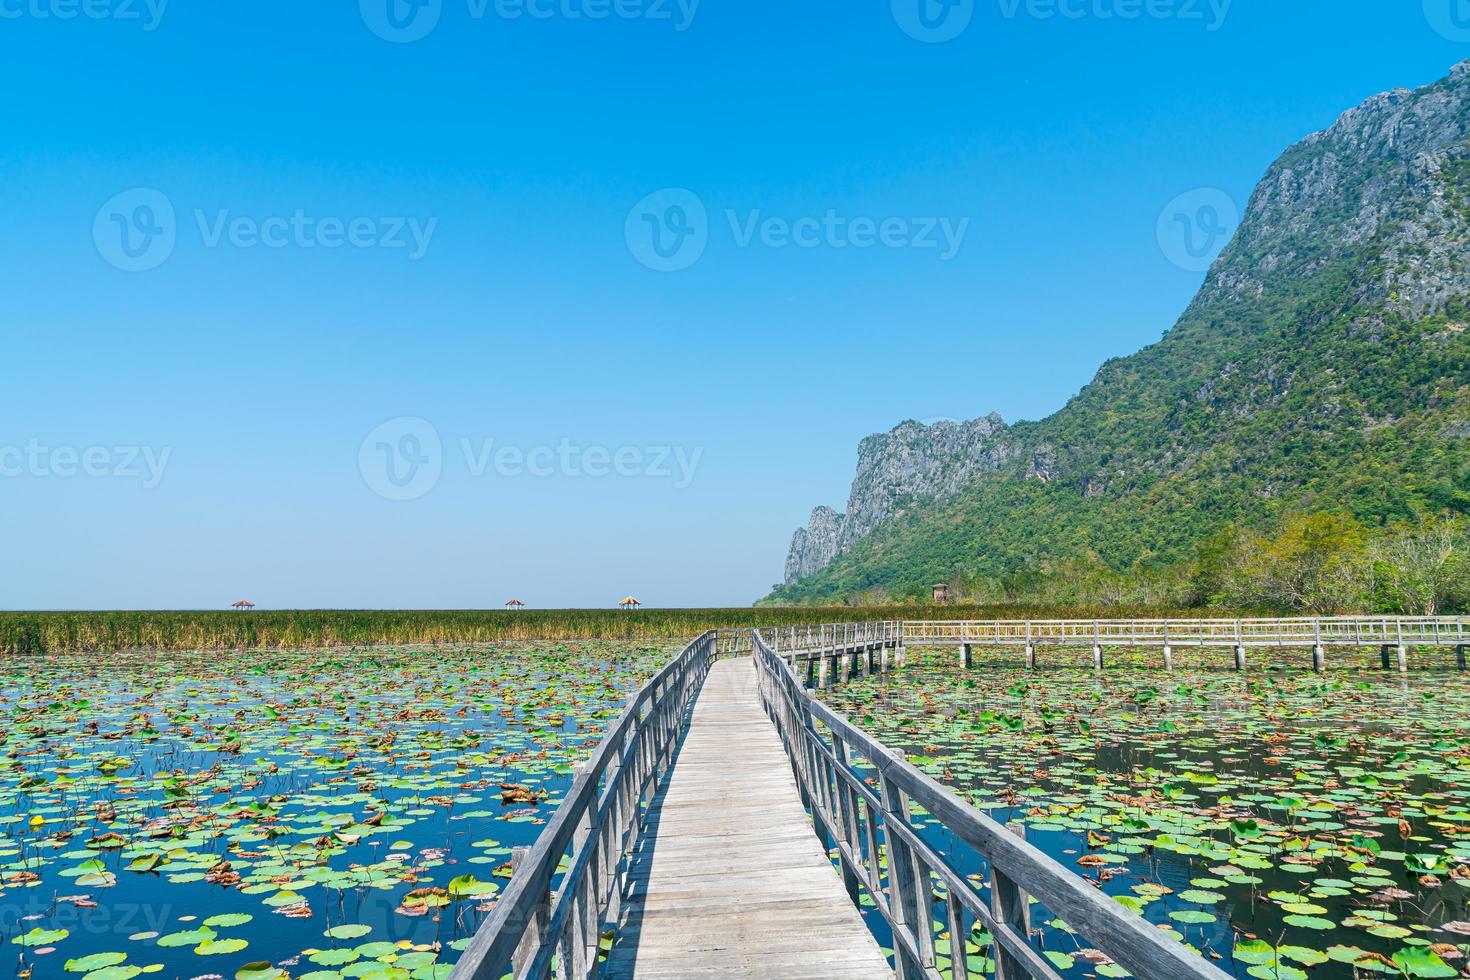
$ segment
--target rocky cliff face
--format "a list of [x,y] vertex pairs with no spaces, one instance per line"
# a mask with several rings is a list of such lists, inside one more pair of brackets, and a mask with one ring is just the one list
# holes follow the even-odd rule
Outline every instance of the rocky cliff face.
[[908,420],[886,434],[872,434],[860,443],[857,469],[845,515],[825,506],[814,509],[808,526],[795,532],[786,564],[786,583],[795,583],[819,571],[882,524],[920,502],[949,496],[982,476],[999,469],[1018,455],[1020,446],[998,413],[968,422],[941,421],[928,425]]
[[[1237,234],[1211,269],[1200,292],[1164,340],[1134,355],[1109,361],[1067,406],[1043,421],[1009,428],[995,415],[965,423],[914,423],[863,440],[846,514],[820,507],[793,540],[785,571],[791,597],[835,596],[855,582],[899,584],[891,573],[948,575],[960,561],[979,569],[1109,545],[1112,562],[1179,554],[1208,529],[1283,506],[1349,506],[1364,516],[1389,518],[1379,484],[1364,484],[1364,474],[1409,486],[1428,507],[1457,500],[1470,394],[1466,322],[1470,320],[1470,66],[1469,61],[1432,86],[1377,95],[1282,154],[1254,191]],[[1005,530],[1017,538],[1007,556],[994,553],[997,524],[958,545],[970,530],[955,523],[960,512],[1004,516]],[[1045,542],[1018,510],[1043,484],[1051,496],[1032,521],[1072,517]],[[907,514],[905,535],[885,537],[848,559],[853,547]],[[1146,519],[1172,508],[1181,515],[1150,528]],[[928,535],[924,562],[911,552],[920,532]],[[962,495],[970,502],[958,511],[945,503]]]
[[1343,114],[1333,126],[1300,142],[1275,163],[1257,188],[1237,236],[1216,263],[1194,306],[1207,307],[1229,300],[1259,296],[1271,289],[1304,282],[1343,258],[1357,259],[1360,275],[1352,284],[1357,304],[1384,306],[1403,315],[1424,316],[1470,289],[1470,146],[1470,62],[1465,62],[1441,83],[1418,90],[1400,89],[1380,95]]

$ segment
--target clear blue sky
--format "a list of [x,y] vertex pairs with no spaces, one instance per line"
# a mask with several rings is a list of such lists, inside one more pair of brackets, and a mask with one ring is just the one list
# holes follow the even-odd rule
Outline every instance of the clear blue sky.
[[[1446,1],[1234,0],[1221,22],[1207,0],[1061,0],[982,0],[950,10],[887,3],[613,0],[537,0],[533,18],[522,0],[330,3],[107,0],[53,0],[0,0],[0,339],[0,608],[222,607],[242,597],[266,606],[482,607],[517,596],[536,606],[609,605],[631,591],[652,605],[748,604],[779,579],[790,534],[816,503],[844,504],[859,438],[909,418],[1048,415],[1088,380],[1100,362],[1158,339],[1203,279],[1157,236],[1160,215],[1179,194],[1212,187],[1240,203],[1282,149],[1377,91],[1432,82],[1470,52]],[[864,221],[887,226],[887,242],[857,247]],[[795,246],[770,219],[809,220]],[[684,451],[684,471],[660,447]]]

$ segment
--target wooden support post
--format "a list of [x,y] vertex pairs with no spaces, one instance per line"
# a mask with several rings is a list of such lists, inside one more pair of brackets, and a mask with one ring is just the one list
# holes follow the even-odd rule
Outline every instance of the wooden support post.
[[1407,673],[1408,669],[1407,652],[1407,646],[1401,643],[1397,648],[1397,668],[1400,673]]
[[[991,873],[991,901],[992,913],[998,921],[1007,925],[1023,938],[1029,938],[1030,926],[1029,897],[1016,882],[992,866]],[[993,948],[995,955],[995,980],[1027,980],[1032,974],[1021,961],[1000,943],[996,943]],[[1007,829],[1015,836],[1025,840],[1025,826],[1018,822],[1007,824]]]
[[960,664],[961,669],[968,669],[973,666],[972,647],[971,643],[964,643],[961,645]]
[[[895,930],[909,928],[917,934],[928,934],[929,904],[921,899],[911,850],[899,835],[890,831],[885,833],[884,843],[889,866],[888,905]],[[908,798],[881,773],[879,779],[879,794],[885,824],[908,824],[910,820]],[[895,943],[896,980],[921,980],[925,975],[922,964],[917,961],[899,944]],[[892,753],[901,760],[906,756],[900,749]],[[926,881],[923,890],[926,897],[929,889]]]
[[1104,664],[1103,651],[1101,645],[1094,645],[1093,652],[1094,669],[1100,671],[1104,669]]
[[1390,661],[1392,645],[1388,644],[1383,644],[1380,649],[1381,670],[1388,671],[1390,668]]
[[1470,655],[1470,645],[1461,644],[1457,646],[1457,666],[1459,670],[1463,671],[1467,670],[1467,655]]
[[885,675],[889,673],[890,667],[890,652],[889,648],[886,644],[881,648],[880,659],[880,672]]
[[1235,670],[1240,671],[1244,670],[1246,666],[1246,652],[1245,647],[1241,645],[1237,645],[1234,649],[1234,656]]
[[900,643],[895,649],[895,664],[896,668],[903,668],[906,663],[906,647]]
[[1318,673],[1323,673],[1325,670],[1325,648],[1320,645],[1313,646],[1313,670]]
[[1164,669],[1171,672],[1173,669],[1173,662],[1172,647],[1167,644],[1163,648],[1163,655]]
[[816,657],[818,663],[819,673],[818,687],[822,689],[828,688],[830,682],[829,663],[827,656],[823,653],[819,653]]
[[[855,854],[861,851],[862,843],[859,838],[858,821],[858,803],[856,793],[833,772],[836,793],[835,797],[836,809],[833,815],[837,825],[833,828],[839,841],[848,845]],[[846,890],[853,905],[860,905],[859,880],[854,870],[846,860],[838,859]],[[850,768],[850,757],[846,743],[834,736],[832,745],[836,765],[839,770]]]
[[[540,950],[548,924],[551,895],[548,887],[544,895],[538,897],[529,922],[520,942],[512,956],[514,972],[519,975]],[[513,877],[532,850],[528,846],[512,849],[511,864]]]
[[1036,655],[1034,646],[1028,643],[1025,648],[1025,660],[1027,669],[1035,670],[1037,664]]
[[[575,917],[580,921],[572,923],[560,944],[559,956],[570,965],[570,972],[579,976],[586,976],[587,964],[596,962],[600,947],[601,925],[599,911],[595,902],[590,901],[584,885],[580,914]],[[579,852],[593,836],[593,810],[590,806],[583,814],[574,833],[572,845],[573,854]],[[574,768],[573,782],[582,778],[588,769],[584,764]],[[590,886],[590,876],[584,879]],[[548,917],[550,899],[548,894]]]

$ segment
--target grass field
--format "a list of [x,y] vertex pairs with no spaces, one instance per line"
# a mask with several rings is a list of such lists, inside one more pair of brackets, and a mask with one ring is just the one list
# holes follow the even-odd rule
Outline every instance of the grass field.
[[359,611],[337,610],[250,611],[0,612],[0,654],[32,654],[134,650],[206,650],[496,642],[507,640],[554,640],[587,639],[628,640],[690,638],[708,629],[911,618],[937,619],[1167,616],[1200,617],[1200,612],[1119,607],[1066,609],[1033,607],[895,606],[891,607],[676,609],[613,610],[457,611]]

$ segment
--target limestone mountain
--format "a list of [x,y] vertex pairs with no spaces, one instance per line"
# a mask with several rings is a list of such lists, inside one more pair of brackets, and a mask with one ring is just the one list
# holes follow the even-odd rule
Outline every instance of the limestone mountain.
[[1045,420],[1007,425],[996,415],[965,423],[905,424],[863,440],[847,512],[820,507],[793,540],[784,584],[767,601],[808,602],[845,598],[879,586],[895,595],[918,595],[930,581],[1001,574],[1087,556],[1117,569],[1184,558],[1205,538],[1230,524],[1260,522],[1295,510],[1345,509],[1368,521],[1389,521],[1424,509],[1470,511],[1470,152],[1470,66],[1469,61],[1432,86],[1378,95],[1285,152],[1255,189],[1238,230],[1188,309],[1160,342],[1132,356],[1110,360],[1066,406]]

